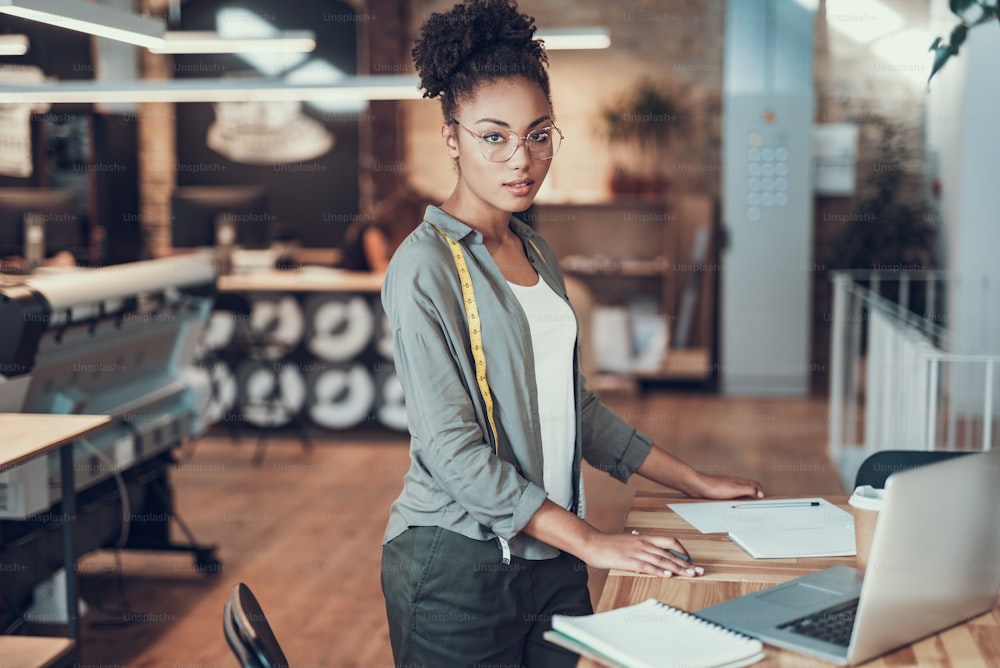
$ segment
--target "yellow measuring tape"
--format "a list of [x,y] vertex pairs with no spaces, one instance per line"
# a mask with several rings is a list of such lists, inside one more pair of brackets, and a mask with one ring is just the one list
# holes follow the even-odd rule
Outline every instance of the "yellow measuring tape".
[[482,342],[481,322],[475,297],[470,273],[460,244],[448,236],[445,232],[435,225],[435,227],[448,243],[459,275],[462,293],[468,324],[471,345],[476,371],[477,382],[487,410],[487,416],[492,432],[495,452],[499,457],[499,441],[493,415],[493,401],[486,374],[486,360]]
[[[493,438],[495,452],[499,457],[499,441],[494,419],[492,395],[487,380],[485,355],[482,340],[481,324],[470,273],[460,244],[451,238],[438,226],[434,225],[435,229],[442,235],[449,245],[459,275],[462,294],[468,325],[471,345],[476,371],[477,382],[487,410],[487,415]],[[511,554],[508,542],[499,536],[497,537],[502,553],[502,563],[510,564]],[[544,256],[533,240],[527,240],[546,264]]]

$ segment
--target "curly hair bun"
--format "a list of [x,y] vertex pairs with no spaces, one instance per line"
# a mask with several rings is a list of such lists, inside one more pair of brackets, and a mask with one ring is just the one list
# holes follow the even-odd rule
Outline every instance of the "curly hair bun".
[[474,90],[479,82],[510,76],[521,76],[538,82],[548,95],[548,79],[544,67],[548,63],[542,41],[533,39],[535,29],[534,18],[519,12],[514,0],[467,0],[456,5],[446,13],[433,13],[424,24],[411,52],[426,98],[441,97],[445,107]]

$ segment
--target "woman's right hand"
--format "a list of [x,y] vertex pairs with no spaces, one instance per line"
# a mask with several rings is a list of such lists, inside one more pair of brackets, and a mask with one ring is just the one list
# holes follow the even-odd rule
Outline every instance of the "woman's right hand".
[[587,564],[595,568],[624,570],[647,575],[693,577],[704,574],[704,569],[671,554],[670,550],[689,556],[682,544],[674,538],[670,537],[634,534],[610,534],[594,531],[588,541],[584,555],[580,555]]
[[[566,509],[546,499],[524,527],[523,532],[552,546],[575,555],[590,566],[600,569],[616,569],[651,575],[670,577],[695,577],[704,573],[704,569],[685,560],[682,556],[690,558],[687,552],[680,542],[669,536],[641,535],[635,531],[630,534],[605,534]],[[678,555],[671,555],[670,550],[676,551]]]

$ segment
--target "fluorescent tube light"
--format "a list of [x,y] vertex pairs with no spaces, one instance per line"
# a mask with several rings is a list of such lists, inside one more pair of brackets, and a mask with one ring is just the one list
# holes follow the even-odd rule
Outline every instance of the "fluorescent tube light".
[[544,40],[546,50],[568,50],[601,49],[608,48],[611,43],[607,29],[598,27],[586,27],[582,28],[562,28],[542,30],[538,30],[535,35],[538,38]]
[[26,19],[146,47],[160,46],[167,29],[163,21],[136,15],[99,4],[78,0],[0,0],[0,12]]
[[150,52],[161,54],[233,53],[312,52],[317,45],[313,31],[302,30],[300,31],[281,31],[272,36],[264,37],[226,37],[211,31],[167,31],[161,44],[149,47]]
[[163,21],[138,15],[96,3],[79,0],[0,0],[0,12],[26,19],[145,47],[155,53],[168,54],[278,52],[310,52],[316,48],[315,36],[312,31],[274,31],[274,35],[244,36],[231,36],[209,31],[167,31]]
[[0,55],[5,56],[18,56],[27,54],[29,46],[29,41],[27,36],[22,34],[13,34],[9,35],[0,35]]
[[335,101],[421,99],[417,76],[348,76],[335,83],[311,84],[290,84],[286,82],[263,79],[219,78],[199,78],[133,82],[67,81],[27,86],[0,86],[0,103],[34,104],[39,103],[198,102],[237,101]]

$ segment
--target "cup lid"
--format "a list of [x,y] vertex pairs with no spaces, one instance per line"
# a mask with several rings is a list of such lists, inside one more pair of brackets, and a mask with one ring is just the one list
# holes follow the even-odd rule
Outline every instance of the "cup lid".
[[856,488],[848,501],[849,505],[861,509],[878,511],[882,508],[885,498],[885,490],[875,488],[869,485],[864,485]]

